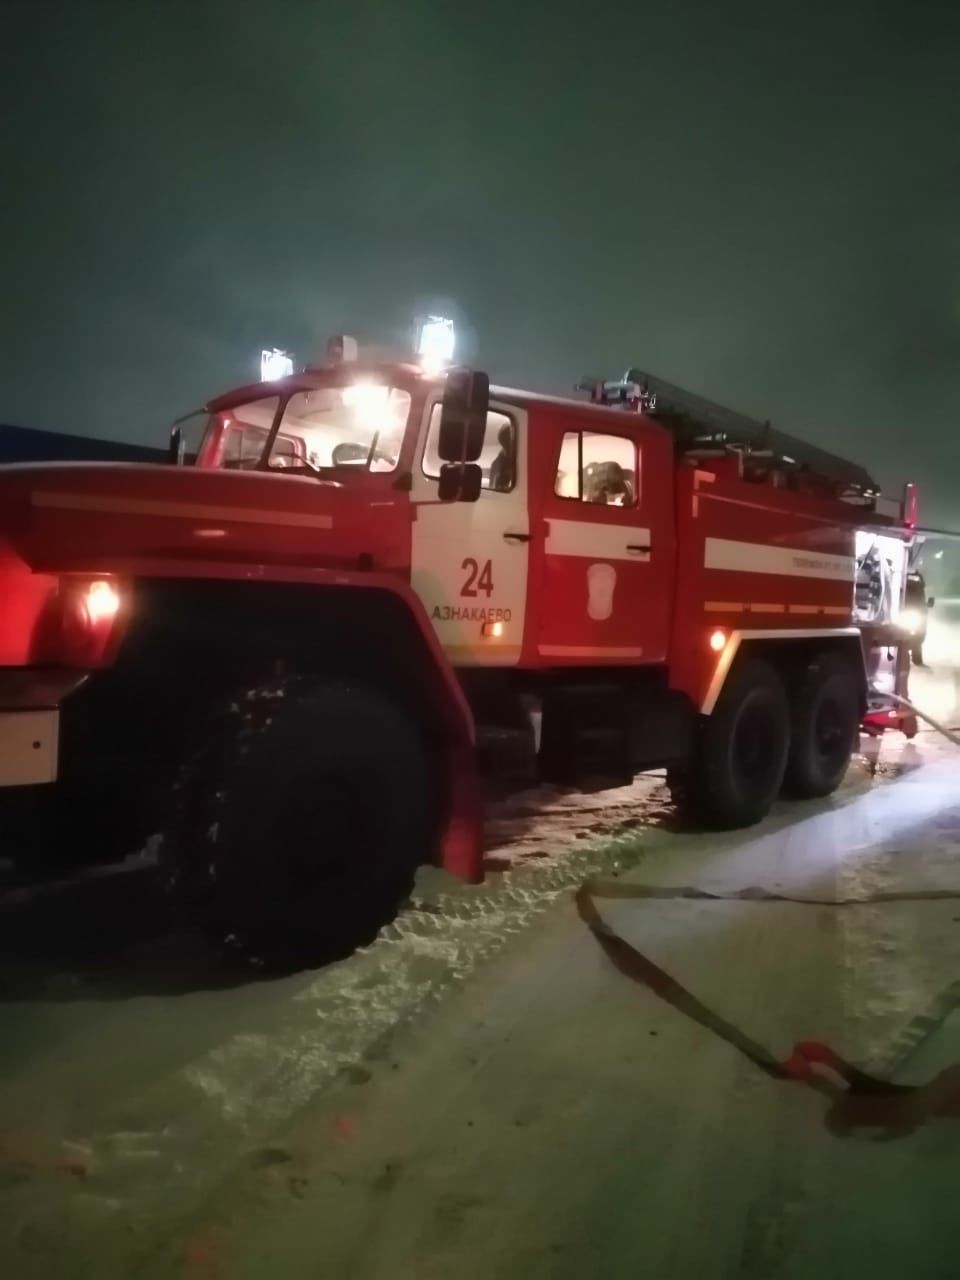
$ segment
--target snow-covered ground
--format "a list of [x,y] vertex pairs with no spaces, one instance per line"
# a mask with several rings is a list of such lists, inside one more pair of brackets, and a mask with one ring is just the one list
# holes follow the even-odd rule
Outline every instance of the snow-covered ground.
[[[884,1117],[841,1138],[826,1125],[831,1101],[804,1084],[769,1078],[735,1046],[746,1040],[783,1060],[798,1040],[824,1040],[845,1058],[895,1081],[925,1082],[960,1060],[960,1014],[952,1015],[953,983],[960,974],[960,753],[924,731],[912,745],[895,736],[873,745],[829,803],[783,805],[757,830],[720,836],[675,830],[659,777],[597,794],[531,793],[500,805],[491,824],[488,884],[476,889],[424,872],[412,907],[368,950],[328,970],[231,987],[186,940],[149,932],[149,901],[135,873],[8,904],[0,913],[6,939],[0,984],[0,1275],[15,1277],[324,1277],[783,1276],[957,1274],[950,1247],[960,1101],[947,1090],[899,1141]],[[572,890],[588,876],[634,887],[640,897],[597,901],[603,917],[621,937],[700,1002],[702,1018],[617,971],[574,912]],[[953,630],[935,616],[915,697],[939,719],[959,723]],[[777,899],[879,899],[841,907]],[[744,889],[775,897],[743,900]]]

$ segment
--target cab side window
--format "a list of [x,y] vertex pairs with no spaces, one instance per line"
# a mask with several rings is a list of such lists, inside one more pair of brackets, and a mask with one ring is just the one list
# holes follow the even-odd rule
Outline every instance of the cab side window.
[[[510,492],[516,484],[517,431],[514,420],[502,412],[489,410],[487,416],[484,442],[479,461],[482,471],[482,487],[496,492]],[[431,479],[438,478],[442,464],[438,452],[438,443],[441,405],[437,404],[432,409],[422,465],[424,474]]]
[[639,491],[639,457],[636,442],[628,437],[583,431],[564,433],[559,454],[554,492],[561,497],[592,504],[633,507],[637,504]]

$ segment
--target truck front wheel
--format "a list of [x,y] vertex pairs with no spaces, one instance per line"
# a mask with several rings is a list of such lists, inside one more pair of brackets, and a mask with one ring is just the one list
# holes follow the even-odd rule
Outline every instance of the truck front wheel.
[[856,741],[861,714],[859,689],[853,665],[839,653],[820,654],[811,666],[795,697],[793,706],[791,743],[784,788],[789,795],[799,798],[826,796],[836,790],[846,773]]
[[392,704],[370,690],[343,685],[288,681],[244,692],[209,719],[197,749],[182,767],[173,819],[163,841],[163,859],[172,888],[197,923],[213,940],[271,969],[329,961],[371,940],[410,891],[416,866],[430,858],[436,825],[427,750],[417,727]]
[[684,803],[703,821],[714,828],[736,828],[753,824],[767,814],[782,785],[790,740],[788,703],[782,680],[774,668],[762,660],[747,660],[733,670],[712,714],[702,724],[694,760],[684,775],[682,789],[676,776],[670,779],[673,789],[682,793]]

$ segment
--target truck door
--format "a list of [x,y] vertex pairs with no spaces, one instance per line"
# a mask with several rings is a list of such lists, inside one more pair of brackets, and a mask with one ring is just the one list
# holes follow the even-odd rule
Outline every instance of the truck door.
[[670,438],[661,428],[626,414],[577,415],[554,411],[536,431],[535,483],[543,535],[535,550],[542,565],[537,613],[537,651],[546,665],[657,663],[666,659],[671,614],[674,549],[673,514],[673,456]]
[[483,474],[483,489],[477,502],[439,502],[436,492],[441,463],[437,451],[440,410],[439,401],[427,406],[415,463],[411,494],[413,513],[411,578],[447,654],[455,665],[515,665],[520,659],[525,624],[530,526],[527,501],[527,438],[525,413],[513,406],[491,402],[483,451],[479,460]]

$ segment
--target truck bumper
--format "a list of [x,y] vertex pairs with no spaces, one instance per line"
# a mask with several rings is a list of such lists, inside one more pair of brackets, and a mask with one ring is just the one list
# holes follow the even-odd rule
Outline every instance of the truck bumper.
[[56,781],[58,766],[59,709],[49,709],[12,711],[0,711],[0,787],[15,787],[47,784]]
[[86,681],[85,673],[21,668],[0,669],[0,788],[26,787],[53,783],[57,780],[60,725],[60,706],[64,699]]

